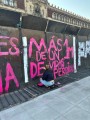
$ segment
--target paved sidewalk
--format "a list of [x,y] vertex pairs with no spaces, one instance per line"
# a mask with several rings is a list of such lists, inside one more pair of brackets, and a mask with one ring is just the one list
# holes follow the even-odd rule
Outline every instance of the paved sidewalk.
[[39,82],[36,78],[33,82],[31,79],[31,82],[25,86],[21,87],[19,88],[21,89],[18,89],[12,92],[7,93],[0,95],[0,111],[2,111],[12,107],[13,106],[17,105],[18,103],[18,105],[31,100],[41,95],[51,91],[55,89],[59,88],[66,85],[67,84],[69,84],[73,82],[78,81],[89,76],[90,76],[90,69],[79,69],[77,73],[71,73],[58,78],[55,80],[57,84],[57,82],[58,82],[62,83],[58,86],[56,86],[52,89],[47,89],[46,87],[42,87],[42,90],[41,88],[37,86],[38,81]]
[[90,77],[86,77],[86,78],[80,80],[73,83],[67,85],[63,87],[50,92],[33,99],[27,102],[9,109],[5,110],[1,112],[0,113],[0,120],[90,120]]

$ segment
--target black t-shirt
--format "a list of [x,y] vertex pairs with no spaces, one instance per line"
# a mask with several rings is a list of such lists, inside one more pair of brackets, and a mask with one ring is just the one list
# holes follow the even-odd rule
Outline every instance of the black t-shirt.
[[48,69],[47,68],[43,74],[42,78],[43,80],[50,81],[54,79],[54,76],[52,70]]

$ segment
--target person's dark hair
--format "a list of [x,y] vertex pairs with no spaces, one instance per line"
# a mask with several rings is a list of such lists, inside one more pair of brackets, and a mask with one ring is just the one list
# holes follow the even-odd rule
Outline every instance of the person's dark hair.
[[51,68],[50,67],[49,64],[46,64],[45,67],[47,69]]

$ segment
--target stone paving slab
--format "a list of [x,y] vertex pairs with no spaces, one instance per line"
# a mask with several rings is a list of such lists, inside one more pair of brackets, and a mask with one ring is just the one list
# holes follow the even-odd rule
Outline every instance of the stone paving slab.
[[[22,104],[0,112],[0,120],[17,120],[15,119],[24,120],[90,120],[90,93],[89,91],[87,95],[87,90],[85,90],[89,87],[88,84],[90,84],[90,76],[85,78],[78,81],[74,82],[62,87],[55,90],[42,95]],[[82,83],[83,83],[86,82],[87,84],[88,85],[84,84],[86,85],[82,87]],[[81,91],[83,90],[84,92]]]

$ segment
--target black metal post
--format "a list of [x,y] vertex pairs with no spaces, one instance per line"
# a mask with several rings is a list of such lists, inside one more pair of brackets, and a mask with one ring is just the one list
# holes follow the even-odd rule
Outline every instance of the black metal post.
[[22,78],[22,83],[20,85],[22,86],[24,82],[25,77],[24,74],[24,68],[23,55],[23,48],[22,35],[22,13],[20,16],[20,20],[18,25],[19,35],[19,40],[20,40],[19,44],[20,54],[21,62],[21,66]]

